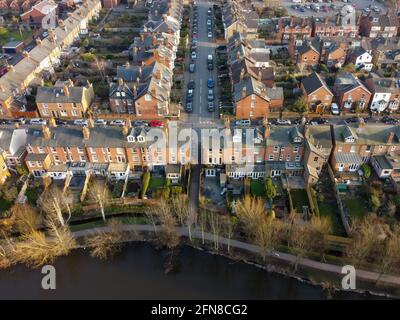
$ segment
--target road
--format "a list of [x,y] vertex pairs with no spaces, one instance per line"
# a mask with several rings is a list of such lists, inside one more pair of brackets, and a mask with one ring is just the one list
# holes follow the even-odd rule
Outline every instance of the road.
[[[186,85],[191,80],[195,80],[195,89],[193,103],[193,112],[183,116],[184,127],[196,127],[200,125],[205,126],[213,126],[214,122],[219,122],[217,110],[218,95],[216,86],[214,89],[215,98],[214,102],[216,111],[210,113],[207,109],[207,79],[212,78],[217,86],[217,74],[214,60],[214,70],[210,71],[207,67],[207,56],[212,53],[215,61],[215,50],[216,44],[213,37],[211,40],[207,35],[207,11],[209,7],[212,7],[212,3],[203,1],[201,2],[197,2],[198,10],[198,28],[197,57],[195,61],[196,66],[195,73],[189,73],[186,69],[185,78]],[[191,25],[193,20],[193,9],[190,17]],[[185,87],[185,96],[187,91]],[[187,65],[190,63],[188,60]],[[187,113],[184,110],[183,113]]]

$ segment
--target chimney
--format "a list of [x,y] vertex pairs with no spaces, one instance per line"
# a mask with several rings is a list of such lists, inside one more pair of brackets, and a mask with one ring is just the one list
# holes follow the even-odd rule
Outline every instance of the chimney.
[[70,95],[69,88],[67,85],[64,85],[63,88],[64,94],[65,96],[69,96]]
[[51,132],[49,128],[50,127],[45,126],[47,125],[42,125],[42,130],[44,139],[49,140],[51,137]]
[[245,85],[242,89],[242,98],[245,98],[246,96],[247,89]]
[[67,81],[67,85],[70,87],[74,87],[74,85],[73,81],[69,78]]
[[57,125],[54,117],[51,117],[49,120],[49,124],[51,128],[53,128],[57,127]]
[[15,130],[16,129],[19,129],[20,127],[20,125],[17,121],[14,125]]
[[125,67],[128,68],[130,67],[130,64],[128,60],[125,64]]
[[153,46],[155,46],[157,43],[157,37],[154,35],[153,34],[152,41]]
[[132,89],[133,95],[135,98],[137,94],[137,89],[136,85],[133,85],[133,89],[132,87],[133,91]]
[[240,59],[240,54],[239,50],[236,54],[236,58],[239,59]]
[[392,130],[391,132],[388,133],[390,134],[388,134],[386,143],[389,145],[392,144],[392,143],[394,139],[395,134]]
[[261,81],[262,81],[262,72],[263,71],[259,70],[258,75],[258,80]]
[[[140,34],[140,38],[141,42],[144,42],[144,34]],[[135,49],[137,50],[136,46]]]
[[5,91],[4,86],[3,84],[0,84],[0,91],[3,92]]
[[118,85],[121,86],[125,83],[124,82],[122,78],[119,78],[118,81]]
[[153,85],[151,89],[151,93],[154,97],[156,94],[156,87],[154,86]]
[[271,128],[269,124],[268,123],[265,127],[264,135],[264,139],[265,137],[266,139],[270,137],[270,130]]
[[25,58],[29,58],[30,57],[29,52],[24,50],[22,53],[24,57]]
[[243,80],[245,72],[244,68],[242,68],[240,74],[240,80]]
[[39,46],[42,44],[42,40],[39,38],[37,38],[36,41],[36,45]]
[[327,28],[327,26],[329,21],[329,17],[327,15],[324,19],[324,23]]
[[12,72],[16,69],[14,69],[14,65],[7,65],[7,67],[8,71]]
[[138,78],[140,82],[140,78],[142,75],[142,69],[140,65],[138,68]]
[[85,125],[82,129],[83,137],[84,140],[88,140],[90,137],[90,129],[86,126]]
[[89,115],[88,120],[88,128],[94,128],[94,121],[91,115],[90,117]]
[[161,71],[159,70],[157,70],[155,75],[156,77],[156,79],[161,80]]
[[129,129],[125,124],[122,129],[122,132],[124,136],[127,136],[129,133]]

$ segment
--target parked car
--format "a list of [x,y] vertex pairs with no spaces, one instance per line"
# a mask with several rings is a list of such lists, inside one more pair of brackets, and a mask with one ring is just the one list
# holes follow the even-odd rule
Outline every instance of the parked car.
[[214,66],[213,67],[213,63],[208,63],[207,66],[208,70],[213,70]]
[[195,87],[195,81],[194,80],[190,80],[188,83],[187,88],[190,89],[194,89]]
[[208,101],[207,109],[209,112],[213,112],[215,110],[214,106],[214,102],[212,101]]
[[214,80],[210,78],[209,78],[207,82],[207,87],[209,88],[213,88],[214,86]]
[[212,89],[209,89],[207,95],[208,102],[209,101],[213,101],[214,99],[214,93]]
[[290,125],[291,123],[291,121],[289,120],[281,119],[277,119],[276,122],[277,125]]
[[210,26],[211,26],[212,23],[210,19],[207,20],[207,25]]
[[212,32],[208,32],[208,38],[212,38]]
[[112,120],[110,123],[111,126],[124,126],[125,124],[125,120]]
[[332,103],[331,108],[331,113],[334,115],[340,115],[340,110],[337,104],[336,103]]
[[190,63],[189,66],[189,71],[190,73],[194,73],[195,71],[195,64],[194,63]]
[[185,108],[186,112],[187,112],[189,113],[193,111],[193,103],[191,102],[187,102]]
[[55,120],[56,125],[67,125],[68,123],[68,121],[66,120],[61,119],[57,118]]
[[197,58],[196,51],[192,51],[191,56],[192,59],[196,59]]
[[88,120],[84,119],[76,119],[78,120],[74,120],[73,124],[76,125],[87,126],[88,124]]
[[148,122],[143,120],[137,120],[133,122],[134,126],[148,126]]
[[193,99],[194,91],[193,89],[188,89],[187,94],[186,101],[190,101],[190,103]]
[[13,120],[15,121],[13,122],[21,124],[25,124],[26,120],[24,117],[20,117]]
[[47,125],[47,120],[45,120],[38,118],[32,118],[29,122],[30,125]]
[[149,126],[152,127],[163,127],[164,125],[164,123],[162,121],[158,120],[152,120],[149,122]]
[[107,121],[103,119],[98,119],[95,121],[95,125],[101,125],[105,126],[107,123]]
[[248,119],[244,119],[240,120],[236,120],[234,124],[237,126],[249,126],[251,125],[251,121]]

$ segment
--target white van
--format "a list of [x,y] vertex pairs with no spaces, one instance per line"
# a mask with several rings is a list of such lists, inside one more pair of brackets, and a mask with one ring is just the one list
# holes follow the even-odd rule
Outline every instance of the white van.
[[243,120],[239,120],[235,121],[235,125],[240,126],[249,126],[251,125],[251,121],[248,119],[241,119]]
[[337,104],[336,103],[332,103],[331,108],[331,113],[334,115],[340,115],[340,110]]
[[30,125],[47,125],[47,121],[39,118],[32,118],[29,122]]

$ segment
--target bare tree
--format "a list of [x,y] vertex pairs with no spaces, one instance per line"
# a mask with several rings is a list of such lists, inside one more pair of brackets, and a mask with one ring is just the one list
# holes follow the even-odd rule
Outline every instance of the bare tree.
[[210,211],[209,214],[209,218],[208,220],[213,234],[214,242],[214,247],[217,251],[219,248],[219,237],[221,229],[221,223],[220,218],[218,214],[212,211]]
[[357,220],[353,221],[352,226],[352,240],[351,244],[347,247],[345,251],[345,255],[355,266],[359,266],[363,263],[367,261],[368,257],[370,256],[376,245],[379,241],[377,235],[375,225],[373,218],[367,217],[361,221]]
[[48,229],[48,237],[44,232],[37,230],[33,230],[21,236],[18,242],[14,243],[10,258],[12,264],[19,263],[24,263],[29,266],[38,267],[44,264],[51,263],[59,256],[68,254],[70,250],[76,247],[76,243],[67,226],[60,226],[60,222],[52,217],[47,217],[45,222]]
[[91,252],[91,256],[104,260],[113,255],[120,250],[122,243],[124,239],[123,235],[120,229],[121,223],[115,219],[111,219],[107,224],[108,230],[98,232],[94,235],[86,237],[84,241],[86,245],[90,248]]
[[187,228],[190,241],[192,241],[192,229],[193,225],[195,225],[197,221],[197,213],[196,209],[190,206],[189,203],[188,199],[186,195],[181,195],[172,199],[172,206],[173,212],[177,217],[178,221],[180,225],[186,225]]
[[328,217],[312,216],[309,227],[309,239],[310,249],[320,254],[324,260],[324,256],[327,245],[326,236],[332,233],[332,225],[331,221]]
[[222,218],[223,234],[226,238],[227,236],[228,242],[227,247],[227,251],[230,252],[231,240],[234,234],[235,229],[237,222],[237,218],[235,217],[228,216],[223,219]]
[[100,59],[95,55],[92,56],[94,56],[93,67],[98,70],[99,73],[103,82],[106,80],[106,68],[107,64],[104,60]]
[[380,274],[377,280],[377,284],[383,275],[391,273],[394,270],[398,270],[400,267],[400,234],[393,234],[386,240],[381,251],[380,250],[379,258],[378,263],[379,261],[379,268]]
[[40,222],[40,217],[30,205],[26,204],[14,204],[10,210],[14,219],[14,225],[17,231],[22,234],[25,234],[37,229]]
[[88,194],[89,198],[96,203],[99,206],[102,216],[104,222],[106,220],[105,213],[105,208],[108,203],[109,203],[111,196],[110,198],[110,193],[108,188],[105,182],[102,182],[98,180],[92,182],[90,186],[89,185]]
[[53,215],[57,217],[61,225],[63,226],[65,225],[65,221],[63,216],[64,206],[62,199],[63,197],[63,193],[60,188],[54,187],[53,187],[48,189],[42,194],[41,198],[41,202],[42,208],[46,213],[48,215],[53,216]]

